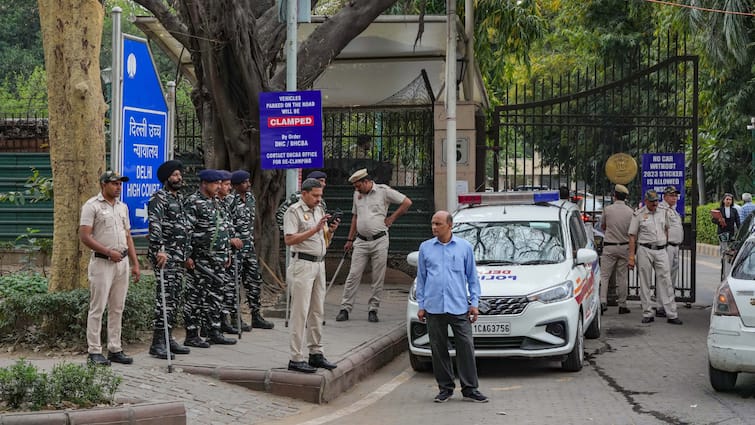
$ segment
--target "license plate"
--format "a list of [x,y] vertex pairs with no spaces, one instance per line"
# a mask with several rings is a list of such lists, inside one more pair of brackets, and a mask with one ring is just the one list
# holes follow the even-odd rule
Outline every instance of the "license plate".
[[481,322],[479,321],[472,324],[473,334],[478,335],[510,335],[510,323],[506,322]]

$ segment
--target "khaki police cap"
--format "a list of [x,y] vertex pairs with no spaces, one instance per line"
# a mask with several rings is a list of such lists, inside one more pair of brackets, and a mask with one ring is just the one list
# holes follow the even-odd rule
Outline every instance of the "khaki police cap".
[[358,170],[351,175],[349,179],[349,183],[354,183],[368,177],[368,173],[366,168],[364,168]]
[[627,187],[621,184],[616,184],[615,187],[614,191],[618,193],[630,194],[627,188]]

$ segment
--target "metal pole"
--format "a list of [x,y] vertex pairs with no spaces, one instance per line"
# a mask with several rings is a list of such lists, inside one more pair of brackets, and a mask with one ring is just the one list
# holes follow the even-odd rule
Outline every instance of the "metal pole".
[[[297,91],[297,26],[298,0],[287,0],[287,29],[286,52],[286,91]],[[297,187],[299,170],[295,168],[286,170],[286,199],[288,199],[297,191]],[[289,286],[289,280],[287,275],[286,282],[286,315],[285,326],[288,327],[288,314],[290,294]],[[286,246],[286,256],[285,263],[287,270],[291,257],[291,251],[289,246]]]
[[167,310],[165,289],[164,278],[164,267],[160,267],[160,284],[161,294],[162,308],[164,327],[164,334],[168,365],[168,373],[172,373],[173,371],[172,361],[171,357],[172,357],[170,346],[170,339],[169,326],[167,316]]
[[121,160],[120,155],[122,142],[121,138],[122,130],[121,114],[122,104],[122,93],[121,93],[123,69],[122,56],[122,41],[121,18],[122,9],[116,6],[111,9],[112,29],[112,63],[111,67],[112,71],[111,80],[111,124],[110,169],[122,173],[120,168]]
[[175,135],[176,109],[175,105],[176,93],[176,81],[168,81],[167,84],[168,91],[167,98],[167,107],[168,115],[166,137],[167,150],[166,151],[166,158],[171,161],[174,157]]
[[456,0],[447,0],[447,29],[446,76],[445,89],[446,87],[446,150],[447,182],[446,203],[448,211],[454,211],[457,205],[456,192],[456,142],[457,138],[456,105],[457,101],[456,90],[456,44],[457,40],[456,23]]
[[751,125],[747,126],[747,129],[751,131],[752,142],[752,146],[751,151],[752,151],[751,166],[751,175],[752,179],[751,188],[751,192],[755,192],[755,117],[751,117]]
[[234,259],[235,290],[236,292],[236,306],[237,310],[236,315],[237,319],[238,339],[242,339],[243,328],[242,330],[241,309],[241,302],[240,297],[241,293],[240,288],[239,263],[240,259],[240,252],[237,253]]

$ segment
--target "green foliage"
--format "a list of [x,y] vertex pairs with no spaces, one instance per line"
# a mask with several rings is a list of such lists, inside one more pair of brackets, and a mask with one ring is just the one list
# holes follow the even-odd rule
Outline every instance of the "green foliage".
[[46,74],[43,65],[39,65],[25,73],[18,72],[0,81],[0,111],[13,114],[26,116],[35,114],[45,116],[47,112],[47,97]]
[[[67,346],[80,346],[85,343],[87,318],[90,294],[87,288],[57,292],[45,292],[47,281],[39,275],[18,273],[4,276],[0,279],[0,336],[0,341],[50,346],[60,345]],[[144,331],[151,330],[154,311],[155,280],[150,276],[144,276],[140,282],[131,284],[126,299],[123,317],[122,337],[125,342],[139,341]],[[103,317],[103,332],[107,326],[107,313]]]
[[701,205],[697,207],[697,242],[714,245],[718,245],[719,243],[717,235],[717,226],[710,220],[710,211],[719,207],[719,202],[713,202],[707,204]]
[[32,409],[37,410],[44,408],[66,408],[73,404],[79,407],[91,407],[98,404],[113,403],[114,395],[122,381],[121,377],[115,375],[112,369],[90,365],[79,365],[64,363],[56,365],[49,374],[39,371],[36,366],[21,358],[14,364],[8,367],[0,368],[0,400],[8,410]]
[[28,202],[35,203],[45,201],[49,201],[53,199],[53,182],[52,177],[42,176],[37,168],[31,167],[32,175],[28,177],[24,185],[25,191],[15,191],[4,193],[0,193],[0,202],[11,203],[18,205],[23,205]]
[[36,1],[22,0],[3,0],[0,4],[0,82],[6,82],[12,87],[17,75],[28,75],[37,67],[43,66],[44,61],[39,18]]

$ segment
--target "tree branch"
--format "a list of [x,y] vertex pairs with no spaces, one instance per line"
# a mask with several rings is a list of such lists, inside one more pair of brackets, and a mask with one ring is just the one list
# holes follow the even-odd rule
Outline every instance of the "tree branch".
[[138,4],[150,11],[160,22],[166,30],[170,32],[172,36],[184,46],[190,47],[188,29],[168,7],[162,0],[133,0]]

